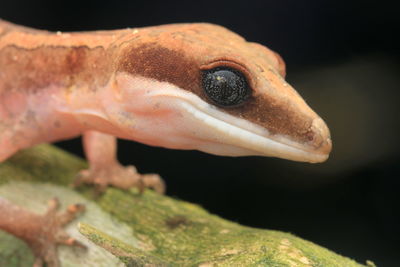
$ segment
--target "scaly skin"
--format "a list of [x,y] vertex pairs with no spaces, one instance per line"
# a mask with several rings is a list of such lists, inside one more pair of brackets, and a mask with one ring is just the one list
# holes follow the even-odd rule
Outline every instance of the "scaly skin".
[[[184,149],[197,149],[216,154],[233,155],[245,155],[250,154],[274,156],[302,161],[320,162],[326,159],[331,149],[329,130],[316,113],[311,110],[293,88],[284,81],[284,64],[280,57],[269,49],[258,44],[246,42],[243,38],[219,26],[208,24],[178,24],[144,28],[102,32],[56,33],[32,30],[2,22],[0,26],[0,107],[1,129],[0,144],[2,148],[0,160],[4,160],[16,151],[38,143],[64,139],[79,135],[88,130],[96,130],[104,133],[153,145]],[[178,95],[179,101],[193,101],[196,108],[204,104],[207,113],[216,109],[222,114],[230,117],[221,119],[231,124],[232,116],[237,121],[242,120],[259,129],[250,129],[265,138],[288,145],[279,152],[266,148],[257,149],[243,140],[238,145],[222,136],[214,138],[208,133],[185,133],[186,139],[173,142],[162,140],[164,136],[154,135],[155,130],[179,138],[186,129],[176,116],[163,121],[162,130],[159,125],[149,129],[138,128],[148,122],[158,122],[160,118],[166,119],[165,113],[188,113],[180,107],[164,108],[159,105],[175,103],[170,99],[157,98],[158,103],[145,103],[153,100],[144,94],[158,90],[169,97]],[[201,70],[220,65],[228,66],[241,70],[246,76],[253,91],[252,96],[246,103],[234,108],[216,107],[205,95],[201,81]],[[202,141],[218,143],[252,151],[234,153],[223,148],[211,152],[200,145]],[[291,155],[288,147],[295,147],[307,153]],[[178,122],[180,127],[172,131],[167,125]]]
[[[209,24],[176,24],[134,29],[73,33],[53,33],[19,26],[0,20],[0,163],[19,150],[39,143],[56,141],[83,135],[85,152],[91,168],[81,172],[76,184],[93,183],[102,191],[109,185],[124,188],[135,187],[151,187],[162,193],[165,187],[160,177],[154,174],[146,175],[137,174],[135,167],[122,167],[116,159],[116,137],[138,141],[148,145],[179,149],[195,149],[213,154],[234,156],[249,155],[273,156],[293,160],[311,162],[321,162],[327,159],[331,146],[329,130],[323,121],[285,80],[285,64],[278,54],[259,44],[248,42],[241,37],[220,26]],[[234,69],[244,75],[251,92],[245,102],[233,107],[223,107],[213,102],[204,90],[202,81],[204,71],[219,67]],[[2,214],[13,212],[14,207],[3,201],[0,207],[0,227],[8,221]],[[39,247],[43,245],[31,238],[24,238],[41,258],[44,253]],[[17,223],[7,230],[15,234],[19,228]],[[50,263],[55,262],[55,253],[51,260],[41,259]],[[25,211],[26,216],[37,217]]]

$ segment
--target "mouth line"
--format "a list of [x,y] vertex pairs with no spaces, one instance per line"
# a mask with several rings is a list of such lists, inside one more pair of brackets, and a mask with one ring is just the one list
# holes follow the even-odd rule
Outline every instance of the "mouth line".
[[177,104],[184,110],[201,123],[206,125],[215,131],[221,133],[222,138],[217,138],[217,140],[207,140],[215,143],[226,144],[243,149],[243,156],[251,156],[251,155],[275,157],[297,161],[314,163],[326,161],[328,155],[315,152],[306,148],[300,143],[292,141],[284,136],[276,135],[272,137],[270,133],[264,128],[246,120],[221,112],[215,107],[205,102],[195,95],[191,93],[176,91],[167,93],[158,91],[152,91],[152,96],[159,97],[175,98],[180,101]]
[[256,153],[257,155],[279,157],[300,161],[317,162],[324,161],[328,156],[305,149],[299,147],[301,144],[294,142],[282,136],[277,137],[281,139],[285,139],[286,142],[281,142],[284,140],[277,140],[271,136],[268,131],[255,124],[239,118],[233,117],[231,115],[223,113],[210,105],[207,109],[196,104],[189,100],[184,99],[181,105],[188,112],[201,122],[206,124],[216,130],[225,133],[230,139],[242,141],[231,144]]

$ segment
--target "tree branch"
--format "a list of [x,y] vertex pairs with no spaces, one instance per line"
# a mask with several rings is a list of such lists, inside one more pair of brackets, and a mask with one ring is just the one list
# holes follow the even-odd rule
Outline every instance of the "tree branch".
[[[82,187],[77,192],[68,187],[79,170],[86,167],[86,163],[82,160],[50,145],[41,145],[19,153],[4,163],[0,164],[0,196],[39,212],[40,208],[34,208],[32,203],[56,196],[66,205],[77,200],[87,205],[87,214],[78,218],[79,223],[78,228],[82,235],[76,234],[78,239],[89,244],[89,252],[94,248],[99,249],[103,257],[109,257],[110,261],[91,258],[85,262],[85,257],[89,257],[87,252],[73,252],[69,258],[60,252],[61,259],[64,264],[68,261],[78,265],[87,266],[87,262],[99,261],[96,266],[110,266],[111,260],[115,266],[123,265],[132,266],[302,266],[363,266],[350,259],[338,255],[326,249],[287,233],[245,227],[210,214],[199,206],[148,191],[141,195],[136,190],[126,191],[110,188],[102,196],[96,196],[91,187]],[[0,266],[29,266],[32,262],[32,256],[26,246],[20,241],[0,231]],[[373,266],[369,261],[366,265]]]

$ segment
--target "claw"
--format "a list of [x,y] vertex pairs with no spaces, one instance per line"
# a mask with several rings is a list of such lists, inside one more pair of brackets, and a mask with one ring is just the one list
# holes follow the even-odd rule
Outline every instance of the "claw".
[[143,175],[141,180],[144,187],[145,188],[150,188],[154,189],[157,193],[164,194],[166,189],[166,186],[164,182],[159,175],[155,174],[150,174],[146,175]]

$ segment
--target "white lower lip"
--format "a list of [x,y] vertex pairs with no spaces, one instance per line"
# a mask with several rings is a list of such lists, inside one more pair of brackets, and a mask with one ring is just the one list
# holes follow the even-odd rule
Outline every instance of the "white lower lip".
[[[207,125],[208,128],[212,128],[216,132],[223,136],[223,142],[226,143],[243,148],[243,155],[255,155],[277,157],[298,161],[311,162],[321,162],[326,160],[328,156],[323,154],[319,154],[300,149],[294,146],[294,145],[298,146],[302,144],[296,143],[292,146],[264,136],[269,135],[268,131],[257,125],[221,112],[216,109],[211,109],[208,107],[207,111],[214,114],[209,114],[203,110],[201,110],[188,101],[182,101],[180,105],[187,112],[191,114],[201,123]],[[295,143],[282,136],[277,136],[283,141],[287,141],[287,143]],[[241,124],[240,126],[236,124]]]

